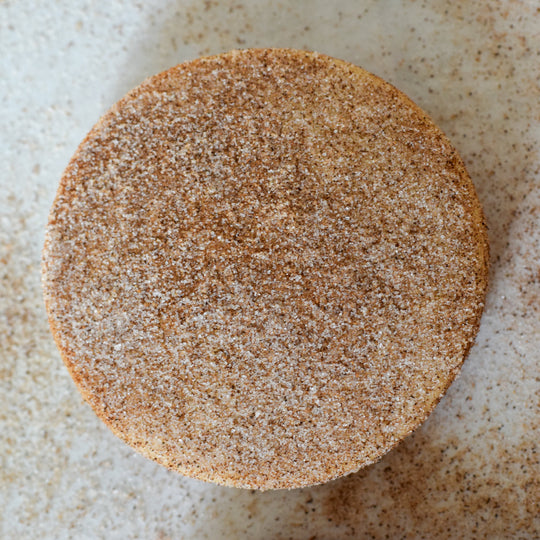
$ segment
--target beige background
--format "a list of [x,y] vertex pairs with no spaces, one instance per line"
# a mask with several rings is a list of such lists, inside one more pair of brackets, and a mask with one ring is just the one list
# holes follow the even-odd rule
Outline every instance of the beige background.
[[[0,538],[141,538],[155,540],[190,538],[320,538],[539,538],[538,383],[540,350],[540,7],[538,1],[429,2],[409,1],[213,1],[95,2],[89,1],[23,2],[0,0],[0,407]],[[135,454],[102,425],[75,390],[50,337],[41,298],[39,268],[43,230],[59,178],[72,152],[102,112],[143,78],[184,60],[210,53],[251,46],[284,46],[313,49],[356,63],[395,84],[428,112],[453,141],[467,165],[488,218],[492,253],[491,284],[480,334],[461,375],[424,426],[373,467],[324,486],[288,492],[257,493],[214,486],[181,477]]]

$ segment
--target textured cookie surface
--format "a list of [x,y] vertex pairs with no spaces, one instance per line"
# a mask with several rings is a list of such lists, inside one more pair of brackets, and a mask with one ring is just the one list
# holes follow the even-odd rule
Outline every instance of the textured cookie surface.
[[275,49],[238,51],[185,63],[149,79],[116,104],[90,132],[67,167],[51,212],[43,258],[43,283],[51,328],[65,362],[86,401],[118,436],[147,456],[186,475],[227,485],[262,489],[303,486],[327,481],[377,460],[426,418],[456,375],[477,333],[486,288],[487,240],[481,211],[471,182],[454,148],[423,112],[395,88],[355,66],[315,53]]

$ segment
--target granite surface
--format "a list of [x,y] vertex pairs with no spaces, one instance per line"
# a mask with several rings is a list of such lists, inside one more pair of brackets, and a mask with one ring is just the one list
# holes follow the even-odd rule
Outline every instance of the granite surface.
[[[197,539],[268,538],[320,539],[337,538],[540,538],[539,429],[540,281],[540,3],[533,1],[448,2],[388,1],[223,1],[157,0],[153,2],[91,1],[21,2],[1,0],[0,13],[0,389],[0,539],[91,538]],[[488,221],[491,246],[490,288],[480,333],[458,380],[425,424],[377,464],[329,484],[308,489],[260,493],[215,486],[182,477],[144,459],[111,434],[79,396],[50,337],[41,297],[39,268],[44,226],[61,172],[85,133],[108,107],[147,76],[199,55],[252,46],[284,46],[317,50],[355,63],[392,82],[425,109],[453,141],[464,159],[475,184]]]

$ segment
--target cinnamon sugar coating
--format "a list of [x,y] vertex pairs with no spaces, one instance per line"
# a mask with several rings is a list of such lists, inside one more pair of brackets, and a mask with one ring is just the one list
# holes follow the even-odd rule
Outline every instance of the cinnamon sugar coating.
[[85,399],[116,434],[145,455],[186,475],[231,486],[263,489],[300,487],[327,481],[376,461],[427,417],[456,375],[477,333],[486,289],[488,244],[482,213],[471,181],[453,146],[424,113],[397,89],[359,68],[323,55],[283,49],[236,51],[185,63],[147,80],[116,104],[89,133],[66,168],[51,212],[43,258],[43,280],[50,325],[65,362]]

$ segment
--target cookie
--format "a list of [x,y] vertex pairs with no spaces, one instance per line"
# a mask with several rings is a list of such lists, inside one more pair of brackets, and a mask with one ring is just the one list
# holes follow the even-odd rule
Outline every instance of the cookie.
[[117,436],[146,456],[184,475],[225,485],[256,489],[293,488],[321,483],[355,471],[377,460],[425,421],[459,371],[478,330],[487,284],[488,250],[486,227],[474,187],[456,150],[423,111],[393,86],[354,65],[318,53],[283,49],[247,49],[187,62],[146,80],[110,109],[82,142],[63,175],[49,218],[43,257],[43,287],[51,329],[65,363],[84,398]]

